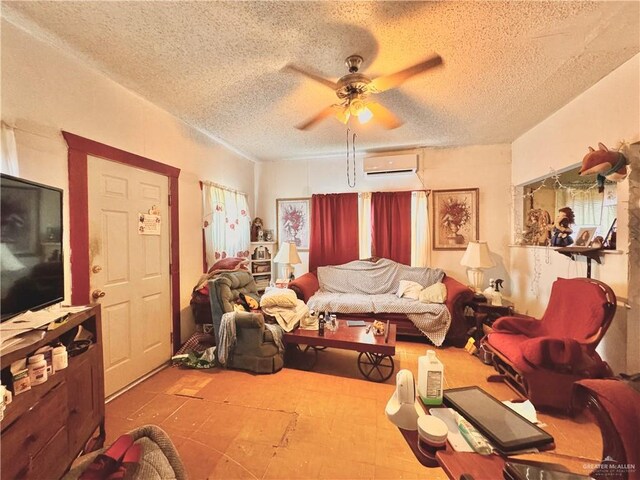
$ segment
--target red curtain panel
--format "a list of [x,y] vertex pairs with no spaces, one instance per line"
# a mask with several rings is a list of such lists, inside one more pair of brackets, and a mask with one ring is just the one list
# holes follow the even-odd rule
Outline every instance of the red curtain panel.
[[358,193],[345,193],[343,194],[313,194],[311,202],[311,221],[309,257],[309,271],[313,272],[320,266],[342,264],[359,258],[358,223]]
[[379,257],[387,258],[409,266],[411,262],[411,191],[404,192],[373,192],[372,197],[372,255]]

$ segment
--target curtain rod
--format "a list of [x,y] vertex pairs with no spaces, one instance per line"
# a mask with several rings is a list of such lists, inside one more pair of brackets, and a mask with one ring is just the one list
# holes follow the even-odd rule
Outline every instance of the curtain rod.
[[201,180],[200,183],[201,189],[203,185],[211,186],[235,193],[246,196],[248,196],[246,193],[239,190],[233,189],[223,185],[214,182],[203,180]]
[[[428,196],[431,192],[431,189],[414,189],[410,190],[400,190],[378,191],[367,191],[355,192],[359,194],[368,193],[396,193],[409,191],[410,192],[425,192]],[[351,193],[349,192],[344,192],[347,193]]]

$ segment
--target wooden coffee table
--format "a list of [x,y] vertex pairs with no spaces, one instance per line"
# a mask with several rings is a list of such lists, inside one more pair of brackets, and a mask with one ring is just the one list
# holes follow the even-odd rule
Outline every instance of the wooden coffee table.
[[359,370],[366,379],[376,382],[383,382],[390,378],[394,372],[395,366],[393,358],[395,354],[396,340],[396,324],[387,325],[386,335],[375,336],[371,330],[367,334],[367,326],[349,326],[345,320],[338,320],[338,328],[334,333],[325,327],[324,336],[318,335],[318,330],[304,330],[299,328],[284,334],[283,339],[284,343],[293,347],[307,357],[307,364],[305,369],[312,369],[317,361],[318,351],[327,348],[336,348],[360,352],[357,360]]

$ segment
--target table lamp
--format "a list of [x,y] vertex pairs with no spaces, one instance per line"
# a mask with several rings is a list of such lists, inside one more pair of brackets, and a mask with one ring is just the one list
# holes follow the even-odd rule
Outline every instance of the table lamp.
[[474,290],[477,295],[481,294],[481,288],[483,284],[484,272],[483,270],[494,266],[495,264],[491,258],[487,243],[482,241],[470,241],[464,254],[460,262],[460,264],[469,268],[467,273],[470,285]]
[[294,276],[292,264],[300,264],[301,260],[298,254],[297,249],[295,243],[288,242],[284,242],[280,245],[280,249],[274,259],[274,262],[284,264],[283,271],[285,278],[293,280]]

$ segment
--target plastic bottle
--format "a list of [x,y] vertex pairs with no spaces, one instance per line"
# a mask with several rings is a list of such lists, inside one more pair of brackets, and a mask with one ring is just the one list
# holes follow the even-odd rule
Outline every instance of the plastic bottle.
[[28,368],[30,381],[31,385],[38,385],[43,383],[47,381],[48,377],[47,372],[47,363],[45,359],[43,354],[37,354],[32,356],[28,360]]
[[427,350],[426,355],[419,358],[418,363],[418,394],[423,403],[430,406],[441,405],[443,401],[443,392],[444,368],[442,364],[438,359],[434,350]]
[[325,317],[322,313],[319,318],[318,327],[318,335],[320,336],[324,336],[325,324]]
[[53,371],[57,372],[68,367],[68,356],[67,351],[65,346],[61,345],[53,348],[52,355],[52,359]]

